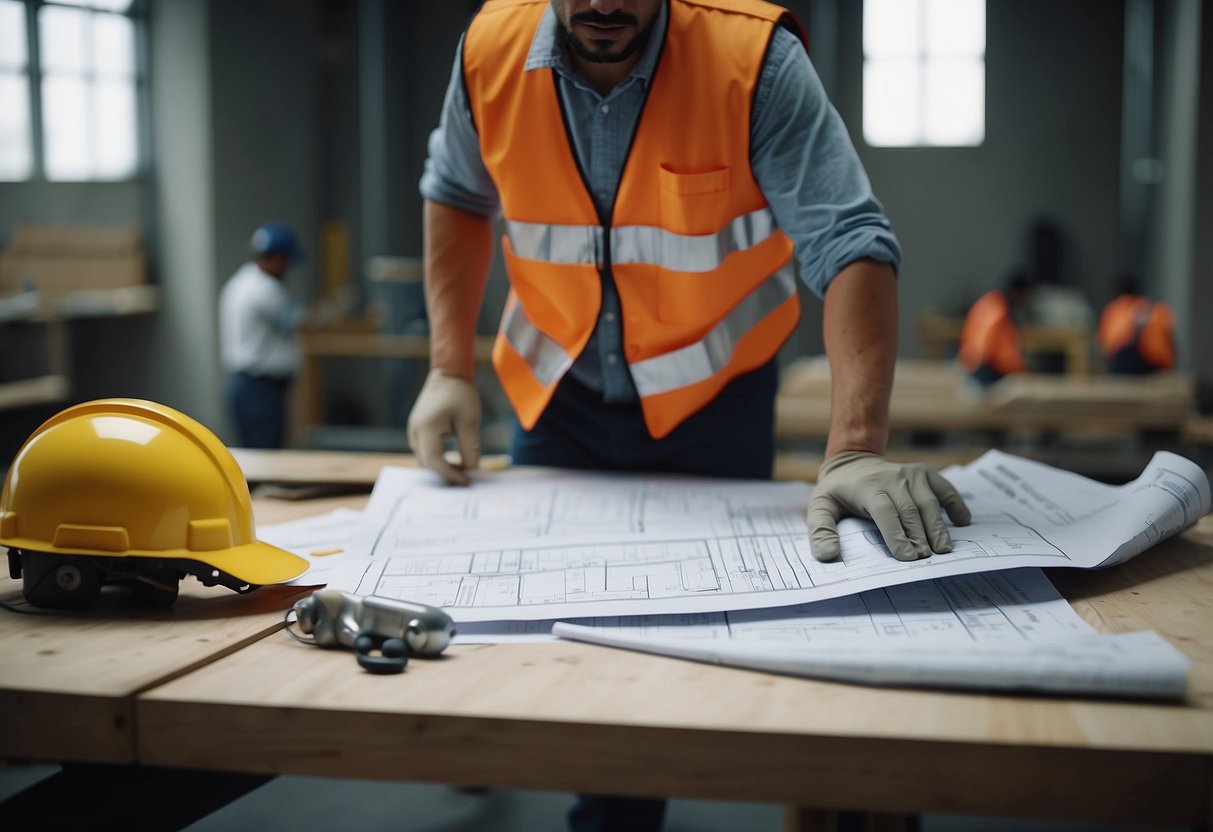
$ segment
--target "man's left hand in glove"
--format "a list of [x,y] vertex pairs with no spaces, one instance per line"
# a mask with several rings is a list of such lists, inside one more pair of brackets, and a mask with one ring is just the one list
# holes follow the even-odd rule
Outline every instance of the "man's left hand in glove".
[[943,511],[957,525],[966,525],[971,521],[970,511],[955,488],[937,472],[922,464],[896,464],[872,452],[848,451],[833,456],[821,466],[808,510],[808,521],[813,554],[819,562],[837,559],[841,552],[837,523],[844,515],[868,518],[875,522],[889,550],[896,559],[906,561],[928,557],[933,552],[952,552],[952,540],[943,519]]

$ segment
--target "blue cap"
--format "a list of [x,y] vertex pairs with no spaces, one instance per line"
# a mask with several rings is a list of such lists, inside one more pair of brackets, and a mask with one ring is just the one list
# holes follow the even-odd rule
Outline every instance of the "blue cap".
[[261,225],[253,234],[250,243],[253,253],[258,256],[280,253],[286,256],[289,261],[296,261],[302,258],[302,251],[298,243],[293,229],[286,223],[274,221],[270,221]]

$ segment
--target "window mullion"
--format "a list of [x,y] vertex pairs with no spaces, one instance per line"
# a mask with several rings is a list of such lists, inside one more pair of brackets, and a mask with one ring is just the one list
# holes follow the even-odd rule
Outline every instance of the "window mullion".
[[96,52],[96,35],[97,11],[89,9],[86,18],[87,22],[85,43],[86,61],[81,77],[85,89],[88,168],[86,178],[93,181],[98,180],[100,166],[98,97],[99,93],[99,77]]
[[42,97],[42,76],[38,16],[42,3],[38,0],[26,0],[27,75],[29,90],[31,156],[32,162],[31,180],[46,180],[46,157],[44,145],[44,135]]
[[918,0],[918,26],[919,30],[918,47],[918,119],[916,143],[920,145],[928,145],[927,131],[928,109],[928,67],[930,60],[930,56],[927,43],[928,31],[928,12],[926,0]]
[[[150,175],[153,154],[151,118],[151,92],[148,80],[150,59],[149,26],[146,0],[136,0],[131,9],[131,17],[135,32],[135,62],[134,66],[136,90],[136,117],[137,121],[136,176],[146,177]],[[148,228],[154,227],[149,223]]]

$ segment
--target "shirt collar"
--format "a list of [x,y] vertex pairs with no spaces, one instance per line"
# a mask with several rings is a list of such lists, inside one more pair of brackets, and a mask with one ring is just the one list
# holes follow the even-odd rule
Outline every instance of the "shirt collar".
[[[550,67],[569,79],[578,79],[580,75],[569,54],[567,43],[567,34],[559,22],[550,4],[545,10],[537,29],[524,67],[525,71]],[[629,74],[628,79],[638,79],[647,87],[654,72],[667,27],[668,3],[662,2],[653,27],[653,36],[646,45],[640,59]]]

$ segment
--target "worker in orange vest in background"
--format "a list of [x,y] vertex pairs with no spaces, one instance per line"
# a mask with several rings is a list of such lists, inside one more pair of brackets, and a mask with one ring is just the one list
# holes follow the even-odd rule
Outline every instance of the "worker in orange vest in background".
[[1105,308],[1101,314],[1097,334],[1097,340],[1107,362],[1109,372],[1116,374],[1142,374],[1160,370],[1172,369],[1175,365],[1174,322],[1172,310],[1165,302],[1152,300],[1139,293],[1133,278],[1121,278],[1118,294]]
[[1002,289],[994,289],[979,297],[970,309],[963,324],[958,355],[959,360],[972,377],[983,385],[992,383],[1007,374],[1024,372],[1027,368],[1021,349],[1019,321],[1028,290],[1027,279],[1017,271]]

